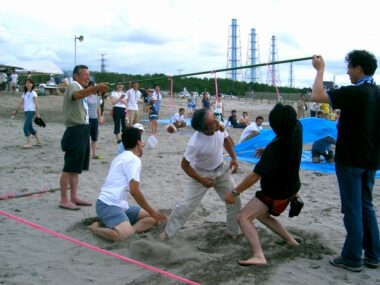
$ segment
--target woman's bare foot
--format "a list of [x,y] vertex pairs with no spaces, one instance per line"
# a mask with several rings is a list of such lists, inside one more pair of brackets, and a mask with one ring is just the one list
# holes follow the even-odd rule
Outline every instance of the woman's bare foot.
[[296,241],[298,240],[292,239],[288,241],[287,240],[286,245],[290,247],[295,247],[299,246],[299,243]]
[[247,260],[244,260],[238,261],[238,264],[242,266],[246,266],[261,265],[266,265],[267,263],[265,257],[253,257]]

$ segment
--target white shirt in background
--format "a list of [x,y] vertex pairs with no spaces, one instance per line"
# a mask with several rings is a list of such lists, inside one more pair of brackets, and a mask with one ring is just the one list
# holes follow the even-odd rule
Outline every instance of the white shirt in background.
[[243,131],[240,138],[239,143],[243,142],[253,131],[261,132],[259,131],[263,130],[263,127],[261,126],[258,127],[256,123],[257,122],[251,122]]
[[128,102],[127,109],[130,110],[138,110],[138,99],[139,101],[141,97],[141,93],[139,90],[135,90],[132,88],[130,89],[129,89],[127,93],[128,97]]

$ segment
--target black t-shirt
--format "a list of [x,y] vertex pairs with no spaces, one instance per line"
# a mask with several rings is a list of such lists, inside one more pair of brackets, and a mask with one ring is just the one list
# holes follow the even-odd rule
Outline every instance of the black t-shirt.
[[237,119],[236,116],[234,116],[230,115],[228,119],[229,122],[231,122],[231,124],[234,128],[237,124],[238,125]]
[[268,144],[262,156],[254,169],[254,172],[260,175],[261,191],[273,199],[286,199],[291,197],[297,193],[300,188],[299,170],[302,152],[302,124],[298,121],[292,133],[286,136],[276,137]]
[[336,90],[332,90],[328,92],[331,103],[333,109],[340,109],[341,113],[338,125],[338,134],[337,139],[335,161],[344,165],[351,167],[355,167],[374,170],[380,168],[380,92],[378,86],[371,84],[366,83],[356,86],[352,86],[342,87]]

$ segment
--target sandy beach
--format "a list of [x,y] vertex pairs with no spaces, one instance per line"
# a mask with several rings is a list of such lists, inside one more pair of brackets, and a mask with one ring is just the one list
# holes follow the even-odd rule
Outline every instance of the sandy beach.
[[[380,270],[364,268],[361,273],[353,273],[331,266],[327,260],[330,255],[339,255],[345,237],[336,175],[302,170],[300,174],[302,186],[299,193],[306,204],[299,217],[289,218],[287,209],[279,218],[302,243],[298,248],[287,248],[280,238],[256,221],[261,241],[269,265],[245,268],[238,266],[236,260],[250,257],[250,251],[244,236],[234,240],[225,236],[225,205],[211,188],[197,209],[179,233],[170,241],[162,242],[157,239],[163,225],[150,231],[133,237],[122,243],[110,243],[95,236],[86,228],[95,216],[95,206],[83,207],[77,212],[59,209],[59,178],[63,165],[63,153],[60,147],[61,138],[65,128],[62,122],[62,96],[44,96],[39,98],[41,116],[47,124],[46,128],[36,127],[43,145],[22,150],[25,140],[22,130],[23,113],[19,112],[15,119],[11,119],[11,113],[20,101],[19,96],[0,93],[1,138],[0,143],[0,195],[12,192],[19,194],[48,189],[53,191],[17,198],[0,200],[0,284],[14,285],[29,284],[128,284],[137,285],[182,284],[186,283],[147,269],[141,266],[116,258],[115,253],[200,284],[216,285],[257,284],[361,284],[365,285],[380,284]],[[145,147],[142,159],[141,189],[149,202],[156,208],[169,214],[181,197],[186,183],[189,178],[181,169],[180,164],[185,146],[193,132],[190,127],[173,134],[168,134],[161,125],[156,148]],[[100,128],[98,151],[103,159],[90,161],[90,170],[80,175],[79,194],[87,200],[95,202],[117,148],[110,114],[110,101],[106,101],[105,122]],[[226,118],[234,108],[240,116],[243,111],[247,111],[251,120],[262,114],[266,121],[273,104],[241,100],[225,100]],[[173,107],[169,105],[170,100],[166,97],[162,105],[161,119],[169,119],[169,110],[187,106],[185,99],[175,99]],[[254,168],[252,164],[240,163],[238,173],[233,176],[238,184]],[[244,206],[260,187],[256,185],[241,195]],[[374,204],[380,209],[380,181],[376,180],[374,191]],[[243,130],[227,128],[229,133],[236,143]],[[10,217],[15,216],[27,221],[29,226]],[[76,243],[63,239],[64,235],[82,243]],[[56,233],[61,236],[52,236],[46,229]],[[146,117],[140,109],[140,116],[144,121]],[[96,249],[102,249],[115,255],[110,255]],[[44,228],[37,229],[30,224],[38,225]],[[144,141],[150,136],[146,131]],[[148,122],[142,121],[146,129]],[[84,247],[84,243],[95,247]]]

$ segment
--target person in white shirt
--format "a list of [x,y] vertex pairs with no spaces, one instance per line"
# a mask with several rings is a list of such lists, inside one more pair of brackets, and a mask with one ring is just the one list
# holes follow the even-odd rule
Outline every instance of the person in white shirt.
[[[201,109],[194,112],[191,124],[195,132],[188,143],[181,163],[181,167],[190,178],[182,199],[177,204],[170,216],[164,231],[160,235],[161,241],[172,237],[179,231],[191,214],[200,203],[203,197],[209,189],[213,187],[223,202],[226,193],[232,190],[235,184],[231,174],[237,171],[238,165],[235,153],[227,132],[221,126],[219,122],[213,114],[205,109]],[[225,203],[227,211],[227,236],[235,237],[240,233],[236,215],[239,211],[241,204],[238,196],[235,204],[229,205]],[[229,162],[225,161],[223,155],[223,147],[232,158]]]
[[15,71],[13,71],[11,75],[11,88],[13,92],[15,92],[18,86],[18,73],[17,75]]
[[6,91],[7,87],[8,77],[6,73],[5,72],[1,72],[3,73],[0,73],[0,83],[1,91]]
[[177,129],[180,128],[186,127],[186,124],[184,116],[185,112],[185,110],[184,108],[180,108],[178,113],[176,113],[172,116],[171,121],[172,123]]
[[[96,205],[96,212],[99,219],[105,226],[100,226],[100,222],[95,222],[88,227],[96,235],[111,241],[123,241],[131,235],[145,231],[162,222],[166,221],[167,217],[151,207],[140,190],[140,176],[142,165],[140,158],[142,156],[144,144],[141,138],[140,130],[132,127],[125,130],[122,135],[122,141],[124,145],[125,151],[118,155],[112,162],[107,176],[97,200]],[[128,200],[130,194],[139,206],[130,205]]]
[[127,95],[128,99],[127,100],[128,123],[128,126],[131,127],[138,122],[138,102],[141,98],[141,93],[139,90],[139,83],[135,80],[132,84],[132,88],[128,90]]
[[121,134],[126,128],[126,116],[127,100],[127,96],[124,92],[123,90],[124,86],[123,83],[119,82],[116,86],[116,90],[111,93],[111,100],[113,107],[112,111],[112,115],[114,123],[114,133],[116,137],[117,143],[117,144],[121,143]]
[[24,87],[24,93],[22,94],[21,101],[17,108],[12,114],[12,119],[15,115],[22,105],[24,108],[25,117],[23,129],[26,139],[26,143],[23,148],[32,148],[31,139],[31,135],[35,136],[37,145],[41,145],[41,142],[36,130],[33,127],[33,120],[35,116],[40,117],[37,97],[37,93],[34,91],[35,85],[31,79],[26,79]]
[[252,138],[258,135],[261,130],[263,130],[262,124],[264,120],[265,119],[261,116],[257,116],[255,122],[251,122],[243,131],[239,140],[239,144]]
[[157,114],[159,117],[160,106],[162,98],[162,96],[160,92],[160,86],[158,84],[154,84],[154,90],[152,96],[152,100],[156,100],[156,101],[155,105],[156,103]]

